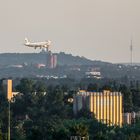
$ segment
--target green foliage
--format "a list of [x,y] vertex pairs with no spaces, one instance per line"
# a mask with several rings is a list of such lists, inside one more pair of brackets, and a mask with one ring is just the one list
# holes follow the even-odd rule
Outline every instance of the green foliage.
[[90,112],[87,108],[83,109],[82,109],[77,113],[76,118],[85,118],[89,119],[94,117],[94,114]]
[[133,93],[129,90],[131,89],[128,89],[125,85],[121,85],[120,87],[120,91],[121,91],[123,95],[123,99],[124,105],[123,105],[124,107],[124,111],[127,112],[131,112],[133,109],[132,94]]
[[95,84],[90,83],[87,88],[87,91],[98,91],[98,86],[99,85]]
[[[72,103],[68,102],[68,99],[73,97],[73,93],[77,92],[69,88],[65,82],[65,85],[53,86],[48,86],[42,81],[38,81],[27,79],[22,79],[18,85],[16,86],[16,90],[24,94],[20,94],[15,97],[15,102],[11,102],[11,140],[69,140],[71,136],[89,136],[90,140],[98,139],[99,140],[140,140],[140,121],[137,119],[136,124],[129,126],[123,126],[122,128],[116,127],[109,127],[102,123],[97,121],[92,114],[88,110],[84,109],[80,111],[75,118],[72,111]],[[130,86],[119,84],[114,81],[109,81],[110,84],[107,83],[103,84],[93,84],[87,85],[89,91],[96,90],[105,89],[109,89],[113,91],[119,89],[123,94],[125,111],[139,110],[140,106],[140,88],[138,83]],[[7,130],[7,119],[8,121],[7,115],[8,103],[4,96],[0,96],[0,140],[6,140]]]
[[16,87],[17,90],[24,94],[28,94],[33,92],[34,91],[33,84],[34,86],[34,81],[29,79],[25,79],[27,78],[23,79],[19,82],[21,83]]

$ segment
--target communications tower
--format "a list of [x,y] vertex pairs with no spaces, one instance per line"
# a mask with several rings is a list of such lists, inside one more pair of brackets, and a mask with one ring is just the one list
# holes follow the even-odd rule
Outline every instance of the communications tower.
[[133,64],[133,40],[131,38],[130,51],[130,63],[132,67]]

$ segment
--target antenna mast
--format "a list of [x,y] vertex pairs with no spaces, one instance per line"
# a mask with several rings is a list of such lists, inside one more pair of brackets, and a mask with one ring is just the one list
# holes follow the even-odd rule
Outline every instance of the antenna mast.
[[133,42],[131,38],[130,52],[130,61],[132,67],[133,64]]

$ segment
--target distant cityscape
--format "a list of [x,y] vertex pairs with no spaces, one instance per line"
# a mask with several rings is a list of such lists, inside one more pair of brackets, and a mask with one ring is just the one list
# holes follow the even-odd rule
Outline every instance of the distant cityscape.
[[115,64],[99,61],[92,61],[82,57],[77,56],[73,56],[70,54],[60,53],[58,54],[50,52],[40,52],[42,53],[30,54],[0,54],[0,67],[1,73],[0,77],[2,78],[6,78],[11,77],[16,78],[20,77],[20,78],[24,77],[41,78],[45,77],[48,79],[52,78],[57,79],[61,78],[74,77],[77,79],[86,78],[93,78],[97,79],[106,78],[120,78],[126,76],[128,77],[131,76],[131,78],[139,80],[140,78],[140,66],[137,64],[133,64],[133,66],[132,66],[128,64]]
[[[63,52],[59,53],[55,53],[43,49],[40,53],[24,54],[15,54],[17,53],[0,54],[0,93],[1,103],[3,107],[0,110],[3,114],[0,118],[2,122],[6,117],[7,124],[1,124],[4,129],[2,129],[2,137],[5,138],[16,140],[20,138],[19,133],[24,132],[20,135],[26,139],[35,139],[35,137],[39,137],[44,140],[50,136],[50,140],[61,138],[63,134],[63,140],[67,139],[74,140],[80,140],[82,139],[89,140],[94,138],[99,140],[103,132],[105,137],[109,137],[112,132],[113,131],[111,140],[116,138],[119,130],[123,135],[127,138],[131,137],[127,131],[124,131],[131,129],[131,133],[137,129],[139,130],[140,110],[140,65],[129,63],[131,64],[114,64],[106,62],[89,60],[83,57],[75,56]],[[38,132],[43,127],[39,127],[40,123],[44,126],[46,130],[45,134],[40,132],[35,136],[34,131]],[[58,127],[48,131],[48,127]],[[61,132],[61,129],[66,129],[66,132]],[[53,122],[49,122],[53,121],[58,123],[53,126]],[[139,137],[139,134],[135,134],[135,137]],[[7,113],[3,112],[7,109]],[[60,119],[63,123],[59,123]],[[91,133],[95,131],[98,133]],[[36,119],[37,116],[40,119]],[[37,128],[34,128],[36,124]]]

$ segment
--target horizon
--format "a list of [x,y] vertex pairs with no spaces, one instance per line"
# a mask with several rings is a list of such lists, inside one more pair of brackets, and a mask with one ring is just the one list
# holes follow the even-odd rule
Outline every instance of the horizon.
[[[89,58],[82,56],[76,55],[70,54],[72,53],[60,52],[56,52],[53,54],[58,54],[63,53],[67,55],[72,55],[74,57],[78,57],[76,56],[87,59],[91,61],[98,61],[107,63],[118,64],[125,64],[123,65],[127,64],[129,65],[130,64],[131,66],[131,62],[117,62],[115,63],[107,61],[99,60],[93,60]],[[42,51],[38,52],[10,52],[0,53],[0,55],[3,54],[40,54],[41,52]],[[140,62],[133,62],[133,65],[137,65],[138,64],[139,66]]]

